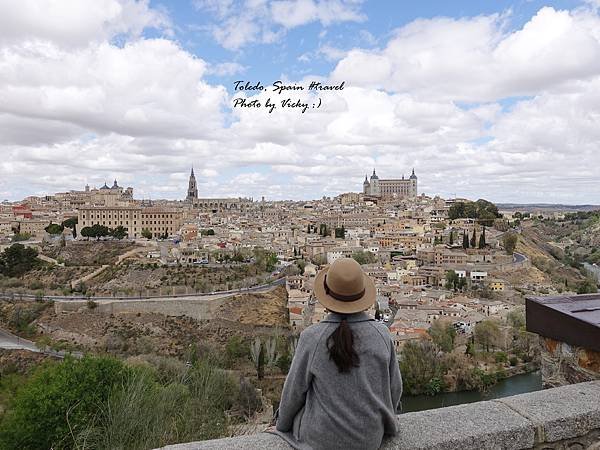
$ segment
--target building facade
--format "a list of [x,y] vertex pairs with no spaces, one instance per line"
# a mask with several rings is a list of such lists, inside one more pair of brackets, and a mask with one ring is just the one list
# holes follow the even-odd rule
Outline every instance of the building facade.
[[79,229],[92,226],[98,224],[113,228],[120,226],[124,227],[127,231],[130,238],[136,238],[141,237],[143,229],[146,229],[155,237],[169,236],[177,233],[183,224],[183,219],[184,215],[182,210],[158,207],[125,206],[119,207],[102,207],[84,206],[78,210],[78,224]]
[[383,198],[412,198],[417,196],[417,177],[413,169],[410,177],[405,179],[403,175],[401,179],[379,179],[374,168],[374,170],[369,180],[366,175],[363,184],[363,194],[367,196]]

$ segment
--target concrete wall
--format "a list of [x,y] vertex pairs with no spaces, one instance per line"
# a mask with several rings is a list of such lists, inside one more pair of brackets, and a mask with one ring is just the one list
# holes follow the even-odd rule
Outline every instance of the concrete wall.
[[[386,450],[415,449],[427,450],[490,449],[533,449],[556,450],[561,449],[600,450],[600,380],[493,400],[399,415],[400,432],[398,436],[386,440],[381,448]],[[291,448],[279,437],[271,434],[261,433],[254,435],[168,446],[164,450],[209,450],[264,449],[287,450]]]

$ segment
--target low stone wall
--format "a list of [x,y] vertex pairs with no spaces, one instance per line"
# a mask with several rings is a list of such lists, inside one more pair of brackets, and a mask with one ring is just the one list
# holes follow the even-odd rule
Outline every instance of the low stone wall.
[[[480,449],[531,449],[558,450],[575,449],[600,450],[600,381],[593,381],[493,400],[399,415],[400,432],[398,436],[386,440],[381,448],[387,450],[413,449],[430,450]],[[263,449],[288,450],[292,448],[276,435],[261,433],[255,435],[167,446],[164,450],[240,450]]]

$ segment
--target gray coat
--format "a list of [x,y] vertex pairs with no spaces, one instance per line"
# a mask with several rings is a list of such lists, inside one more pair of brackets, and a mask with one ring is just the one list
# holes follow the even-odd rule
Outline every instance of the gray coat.
[[379,449],[384,435],[396,435],[397,431],[396,414],[399,408],[402,391],[402,381],[392,339],[386,326],[369,318],[366,313],[362,312],[346,316],[354,337],[354,345],[360,359],[359,367],[352,368],[349,373],[339,373],[336,364],[330,360],[326,340],[338,326],[343,316],[335,313],[329,314],[325,320],[306,329],[301,334],[289,373],[284,384],[276,426],[277,433],[296,449]]

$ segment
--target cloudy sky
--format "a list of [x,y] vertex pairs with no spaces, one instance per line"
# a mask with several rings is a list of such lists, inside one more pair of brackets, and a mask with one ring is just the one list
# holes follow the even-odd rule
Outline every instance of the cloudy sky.
[[[194,166],[201,196],[250,196],[271,199],[307,199],[360,190],[365,173],[376,167],[380,178],[402,177],[414,167],[419,178],[419,191],[430,195],[480,197],[503,202],[600,203],[600,1],[505,0],[490,2],[457,1],[267,0],[191,0],[169,1],[101,0],[0,0],[0,200],[102,185],[116,178],[121,185],[133,186],[137,198],[184,198],[190,167]],[[311,93],[235,92],[232,85],[237,79],[270,86],[276,80],[304,85],[314,80],[326,83],[346,82],[344,91],[321,93],[321,108],[302,112],[292,109],[232,108],[233,98],[316,101]]]

